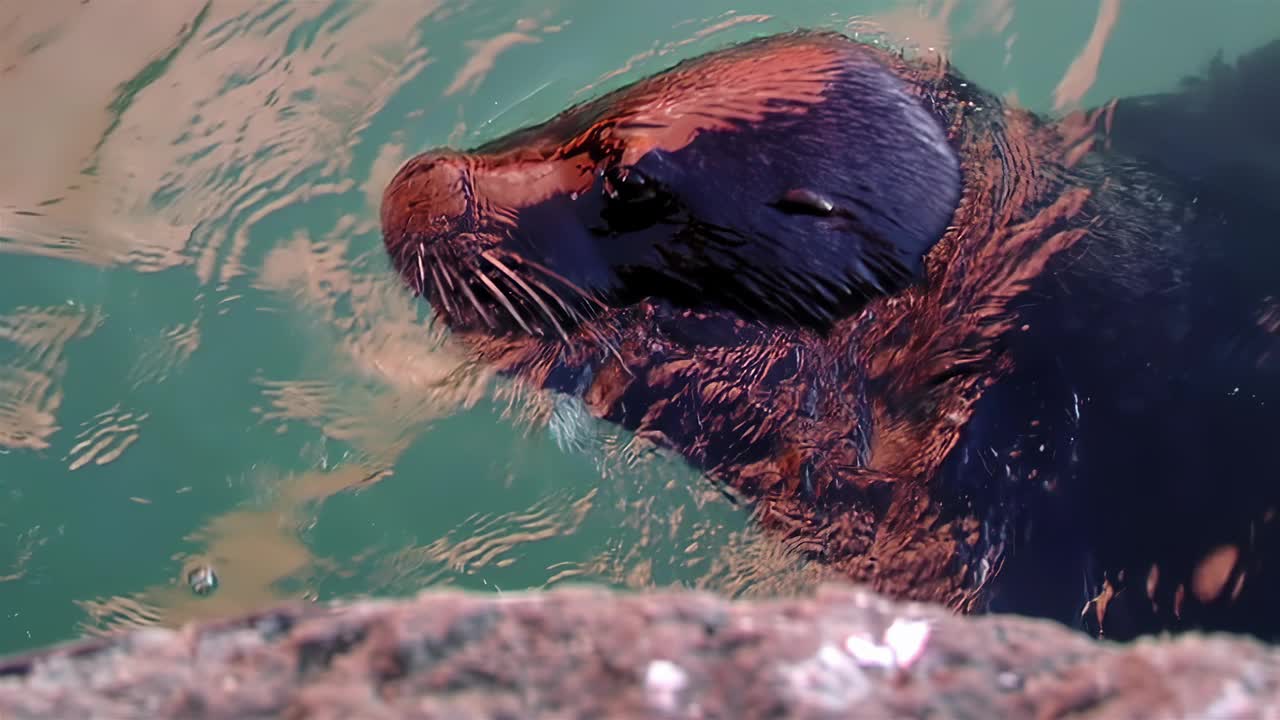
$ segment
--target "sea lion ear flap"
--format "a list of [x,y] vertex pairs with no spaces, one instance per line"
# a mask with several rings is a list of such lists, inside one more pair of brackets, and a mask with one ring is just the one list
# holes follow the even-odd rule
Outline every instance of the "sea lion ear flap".
[[788,214],[805,215],[813,215],[823,217],[832,215],[836,210],[834,203],[831,199],[822,194],[806,188],[795,188],[786,191],[771,205],[777,209]]

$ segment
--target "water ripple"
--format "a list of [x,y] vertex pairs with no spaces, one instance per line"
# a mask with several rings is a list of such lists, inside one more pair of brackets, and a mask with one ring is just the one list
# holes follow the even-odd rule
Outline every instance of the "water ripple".
[[135,389],[144,385],[157,384],[164,381],[171,372],[186,362],[199,347],[201,334],[199,319],[175,325],[162,332],[159,336],[145,340],[130,373],[131,387]]
[[[16,202],[0,211],[0,252],[55,256],[95,265],[116,264],[147,272],[189,266],[202,283],[226,283],[245,272],[244,262],[255,227],[274,213],[322,195],[347,193],[353,186],[348,176],[361,133],[390,96],[428,64],[416,29],[441,3],[310,2],[172,3],[139,28],[127,2],[89,6],[60,20],[70,29],[51,39],[45,53],[56,55],[59,43],[77,40],[83,45],[60,55],[92,57],[94,47],[117,37],[111,33],[88,33],[87,24],[147,32],[135,40],[155,58],[129,74],[114,61],[88,68],[75,80],[86,97],[111,93],[94,138],[90,125],[78,129],[83,151],[73,172],[13,187]],[[34,88],[53,81],[54,65],[22,64],[23,82]],[[31,117],[60,116],[58,110],[35,107]]]
[[97,465],[104,465],[117,459],[133,444],[139,439],[142,424],[148,417],[149,413],[122,412],[118,405],[97,415],[90,421],[84,424],[84,429],[75,437],[76,443],[71,449],[67,457],[70,461],[69,470],[74,471],[92,462]]
[[72,305],[20,308],[7,315],[0,315],[0,352],[14,355],[16,359],[0,365],[0,447],[35,450],[49,447],[51,437],[59,428],[56,415],[63,398],[61,383],[67,364],[63,356],[63,348],[73,340],[86,336],[97,328],[101,318],[99,312]]

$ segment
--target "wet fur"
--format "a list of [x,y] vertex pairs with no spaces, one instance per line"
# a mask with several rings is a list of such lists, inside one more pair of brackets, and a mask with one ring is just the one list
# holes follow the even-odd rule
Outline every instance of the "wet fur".
[[[1241,108],[1275,119],[1279,41],[1175,94],[1129,99],[1059,124],[1010,108],[957,75],[881,53],[876,60],[900,79],[944,131],[964,179],[961,193],[949,194],[945,160],[935,175],[898,176],[914,193],[933,179],[948,207],[935,239],[921,245],[905,232],[903,273],[892,283],[855,282],[833,258],[863,249],[858,233],[815,244],[804,213],[782,219],[751,204],[727,220],[788,240],[788,253],[750,242],[704,263],[689,292],[679,292],[663,279],[690,259],[624,259],[609,247],[578,263],[546,228],[583,221],[564,200],[506,220],[515,237],[531,226],[544,231],[507,248],[515,257],[552,247],[542,258],[594,300],[529,333],[457,312],[451,323],[480,359],[538,385],[581,396],[594,413],[672,449],[749,501],[756,518],[788,545],[886,592],[972,611],[995,609],[1044,615],[1117,638],[1160,629],[1199,627],[1278,634],[1280,616],[1266,610],[1280,600],[1274,516],[1280,494],[1271,445],[1280,420],[1280,342],[1272,197],[1280,166],[1263,151],[1280,141],[1273,122],[1251,122]],[[797,153],[776,119],[737,128],[752,148],[793,174],[764,194],[716,188],[741,176],[713,172],[742,154],[710,143],[687,155],[660,156],[686,177],[685,197],[764,202],[794,178],[832,196],[828,183],[849,180],[844,161],[818,158],[823,147],[856,152],[862,139],[884,137],[896,127],[855,111],[859,94],[875,93],[885,80],[873,74],[799,126],[825,142]],[[450,298],[413,268],[412,253],[430,249],[438,263],[477,252],[478,239],[440,240],[467,224],[456,218],[429,227],[410,210],[427,187],[414,160],[389,186],[383,209],[388,252],[408,281],[448,319]],[[475,152],[543,152],[596,120],[600,109],[628,101],[624,89],[581,111],[498,141]],[[1198,601],[1197,568],[1215,549],[1236,546],[1240,560],[1213,597]],[[832,43],[831,35],[799,34],[752,42],[729,51],[747,56],[775,44]],[[763,281],[710,292],[745,260]],[[531,301],[519,315],[538,317]]]

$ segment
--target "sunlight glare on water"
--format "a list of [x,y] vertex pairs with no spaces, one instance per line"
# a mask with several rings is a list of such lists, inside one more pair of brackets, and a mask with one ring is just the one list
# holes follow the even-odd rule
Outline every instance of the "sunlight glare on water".
[[[757,536],[737,508],[679,463],[551,398],[512,388],[462,361],[389,269],[380,240],[377,209],[383,185],[409,155],[439,144],[472,145],[552,115],[561,108],[731,41],[801,26],[885,33],[923,52],[945,53],[990,88],[1037,109],[1064,111],[1116,95],[1165,88],[1221,50],[1231,55],[1259,44],[1280,13],[1264,0],[1225,3],[1042,3],[984,0],[807,2],[784,12],[778,2],[593,3],[582,0],[494,3],[417,0],[87,2],[47,0],[0,8],[0,457],[0,653],[113,629],[223,615],[286,599],[405,593],[444,584],[494,592],[589,581],[636,587],[680,584],[735,593],[791,594],[822,580],[822,573]],[[215,569],[219,587],[205,596],[191,592],[187,575],[203,566]]]

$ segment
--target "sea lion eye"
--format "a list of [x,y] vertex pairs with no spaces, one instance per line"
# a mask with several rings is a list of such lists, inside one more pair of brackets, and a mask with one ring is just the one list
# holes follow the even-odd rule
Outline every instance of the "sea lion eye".
[[642,203],[653,199],[658,195],[654,184],[642,173],[633,167],[625,166],[613,166],[605,170],[603,174],[603,191],[607,199],[613,202],[632,203]]
[[600,174],[601,190],[604,205],[600,212],[602,218],[612,232],[632,232],[648,228],[671,214],[676,206],[675,199],[664,185],[632,166],[617,166],[604,169]]

